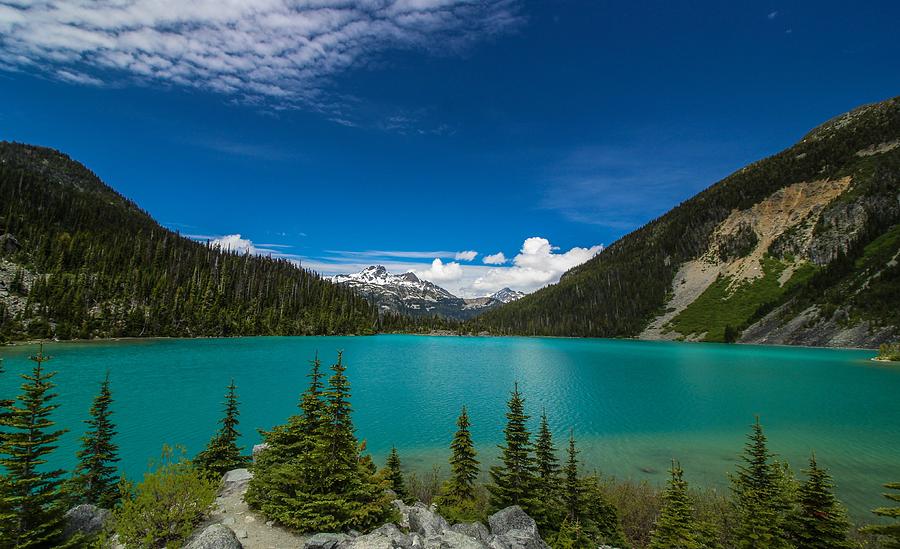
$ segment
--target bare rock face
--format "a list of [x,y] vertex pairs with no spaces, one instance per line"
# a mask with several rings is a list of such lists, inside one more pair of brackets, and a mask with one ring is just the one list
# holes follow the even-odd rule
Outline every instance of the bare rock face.
[[103,530],[111,515],[109,510],[100,508],[89,504],[82,504],[71,509],[65,513],[66,524],[63,535],[67,538],[77,533],[87,534],[88,535],[97,533]]
[[242,549],[242,545],[233,531],[227,527],[220,524],[212,524],[205,529],[184,547],[184,549]]

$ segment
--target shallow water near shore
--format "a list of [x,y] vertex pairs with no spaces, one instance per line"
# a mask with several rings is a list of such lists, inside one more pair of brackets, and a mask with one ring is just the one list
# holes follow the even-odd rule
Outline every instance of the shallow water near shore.
[[[502,436],[506,400],[514,382],[518,380],[535,430],[541,409],[546,409],[560,449],[570,429],[574,429],[586,466],[617,477],[663,482],[671,458],[680,459],[689,482],[727,490],[727,472],[733,470],[754,415],[760,415],[773,451],[788,461],[799,474],[812,450],[835,477],[839,495],[857,518],[868,518],[868,510],[882,504],[880,484],[900,478],[900,367],[871,361],[874,351],[576,339],[447,337],[384,335],[368,337],[272,337],[182,340],[156,339],[110,342],[54,343],[44,345],[59,393],[55,418],[60,427],[69,429],[50,465],[71,468],[90,402],[107,370],[110,374],[123,471],[137,479],[164,443],[184,445],[191,456],[203,447],[216,428],[225,387],[233,377],[240,393],[242,443],[248,447],[261,441],[256,429],[272,427],[296,411],[299,394],[305,386],[309,362],[318,351],[325,367],[343,350],[353,393],[354,420],[359,438],[367,440],[367,448],[380,463],[392,445],[397,447],[407,467],[424,471],[436,464],[446,468],[447,449],[461,405],[468,405],[474,438],[486,462],[491,459]],[[0,395],[14,395],[36,346],[0,347],[6,373],[0,380]]]

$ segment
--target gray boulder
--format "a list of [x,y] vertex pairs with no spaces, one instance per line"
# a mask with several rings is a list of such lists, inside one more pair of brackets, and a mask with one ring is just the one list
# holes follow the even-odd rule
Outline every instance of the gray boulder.
[[425,537],[430,537],[439,535],[450,530],[450,525],[445,519],[423,503],[417,503],[408,509],[408,518],[409,530],[420,534]]
[[229,471],[225,473],[222,479],[222,488],[219,495],[226,496],[241,492],[246,488],[253,475],[247,469],[243,468]]
[[350,539],[350,537],[344,534],[330,533],[317,533],[306,541],[302,549],[336,549],[343,546],[342,543]]
[[535,521],[520,507],[516,505],[500,510],[489,517],[489,522],[491,533],[498,536],[506,534],[514,530],[518,530],[537,535],[537,526]]
[[12,253],[16,252],[21,249],[21,245],[16,238],[12,235],[7,233],[7,234],[0,235],[0,252],[5,253]]
[[212,524],[206,528],[186,545],[183,549],[242,549],[242,545],[232,530],[227,527],[220,524]]
[[88,504],[81,504],[69,510],[65,513],[66,524],[64,528],[64,536],[67,538],[77,533],[87,534],[89,535],[97,533],[103,530],[111,515],[111,511]]
[[448,530],[437,536],[428,537],[424,539],[422,547],[425,549],[489,549],[488,545],[477,539],[463,534]]
[[345,542],[338,546],[339,549],[411,549],[414,547],[423,547],[421,538],[416,534],[406,534],[393,524],[386,524],[368,534],[362,535]]
[[489,521],[491,532],[494,536],[489,545],[495,549],[548,549],[548,545],[540,538],[536,522],[518,506],[511,506],[495,513],[489,517]]
[[468,523],[460,523],[454,524],[451,528],[452,531],[478,540],[487,544],[491,537],[491,533],[486,526],[479,522],[470,522]]

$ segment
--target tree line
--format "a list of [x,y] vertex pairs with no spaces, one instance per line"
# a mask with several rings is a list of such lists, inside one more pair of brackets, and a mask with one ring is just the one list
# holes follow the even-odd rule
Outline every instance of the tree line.
[[[376,310],[363,298],[288,260],[238,253],[186,238],[159,225],[146,213],[100,181],[91,171],[54,150],[0,141],[0,235],[11,235],[16,241],[0,247],[1,258],[18,266],[8,290],[26,302],[20,311],[0,306],[0,340],[22,339],[163,336],[193,337],[198,336],[343,334],[375,333],[378,321]],[[29,285],[24,280],[26,271],[32,275]]]
[[[208,444],[190,461],[175,449],[164,447],[161,457],[138,484],[118,474],[117,430],[112,417],[113,396],[108,374],[101,382],[90,409],[73,472],[45,469],[63,431],[54,428],[54,373],[45,369],[48,356],[40,349],[31,359],[34,364],[15,399],[0,399],[0,548],[107,546],[114,532],[127,547],[165,547],[185,540],[212,504],[223,473],[249,465],[253,473],[244,501],[266,517],[299,532],[370,530],[392,519],[392,499],[413,500],[410,473],[404,473],[399,452],[393,447],[383,467],[378,468],[354,433],[350,385],[341,353],[326,375],[317,356],[311,363],[307,386],[300,396],[297,414],[262,434],[267,447],[251,460],[239,445],[239,400],[234,380],[226,388],[222,417]],[[482,466],[471,435],[471,420],[464,405],[456,421],[457,430],[449,444],[449,476],[436,491],[434,499],[440,513],[452,522],[484,521],[489,513],[519,504],[538,523],[542,537],[555,549],[577,548],[600,545],[693,549],[732,548],[830,549],[858,547],[845,510],[834,495],[834,482],[812,453],[803,480],[797,481],[787,464],[771,453],[759,419],[752,426],[737,470],[732,475],[727,517],[699,513],[697,494],[687,486],[680,463],[672,461],[669,478],[645,541],[624,530],[622,510],[613,502],[608,482],[595,473],[586,475],[573,431],[569,432],[562,460],[546,412],[541,413],[537,432],[532,436],[524,398],[516,383],[509,397],[499,456],[482,483]],[[111,526],[93,536],[65,534],[65,510],[81,503],[114,510]],[[873,511],[889,521],[862,529],[885,547],[900,547],[900,505]],[[888,483],[886,498],[900,503],[900,483]]]

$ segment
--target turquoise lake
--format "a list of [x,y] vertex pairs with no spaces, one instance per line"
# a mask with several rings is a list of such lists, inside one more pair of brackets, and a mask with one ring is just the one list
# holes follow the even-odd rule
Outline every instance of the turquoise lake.
[[[858,518],[880,503],[881,483],[900,480],[900,367],[873,363],[871,351],[575,339],[442,337],[385,335],[369,337],[289,337],[65,343],[46,344],[59,396],[55,418],[61,427],[69,429],[52,464],[70,468],[91,400],[106,371],[110,371],[123,468],[130,477],[139,477],[164,442],[184,445],[191,455],[203,447],[217,426],[225,387],[233,377],[240,388],[242,442],[249,447],[261,441],[256,429],[269,428],[295,412],[299,394],[305,388],[309,362],[317,350],[326,366],[343,349],[353,392],[354,419],[358,434],[379,463],[395,444],[407,468],[423,470],[445,463],[460,406],[468,405],[473,434],[484,461],[490,461],[501,438],[506,401],[514,382],[518,380],[535,428],[540,411],[545,408],[561,448],[570,428],[574,429],[587,466],[604,474],[663,483],[671,457],[679,458],[691,483],[727,489],[727,472],[733,470],[754,415],[760,415],[773,450],[801,471],[812,449],[837,480],[839,495]],[[0,347],[7,373],[0,380],[0,395],[14,395],[36,346]]]

